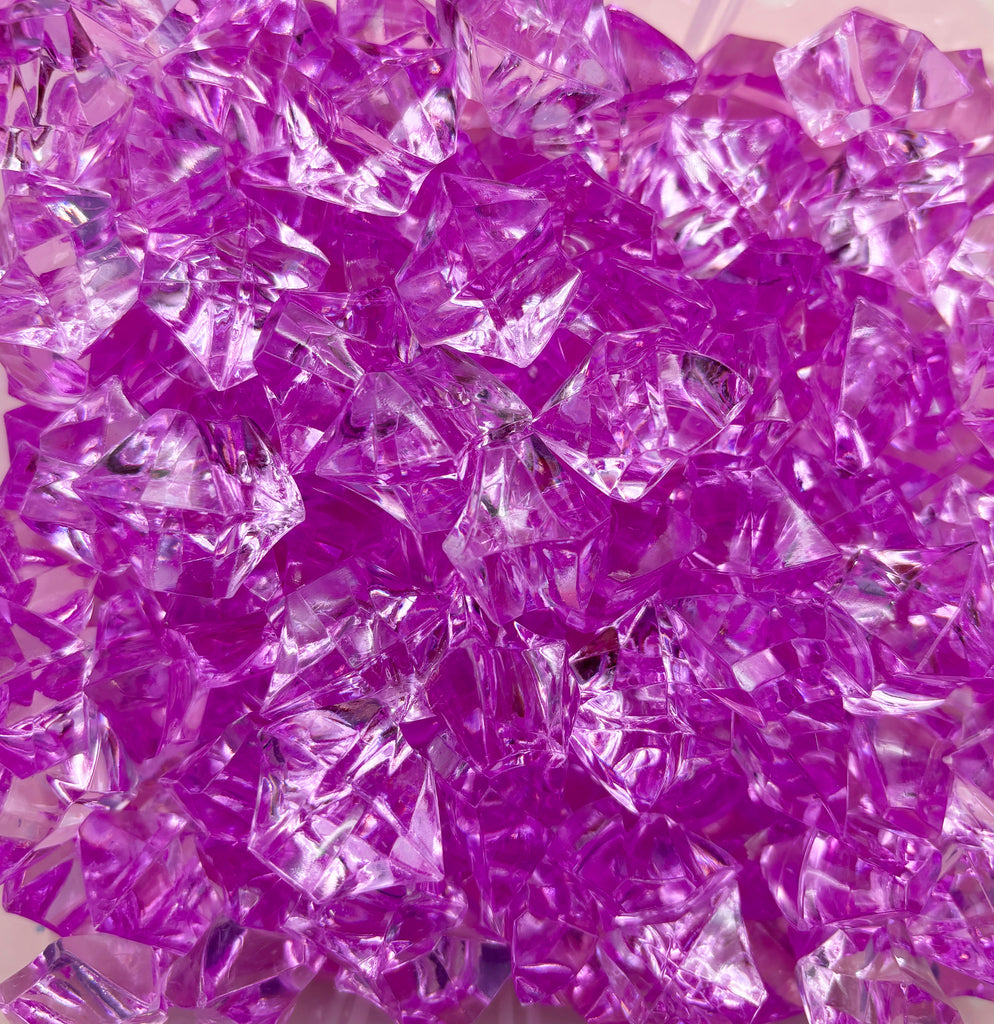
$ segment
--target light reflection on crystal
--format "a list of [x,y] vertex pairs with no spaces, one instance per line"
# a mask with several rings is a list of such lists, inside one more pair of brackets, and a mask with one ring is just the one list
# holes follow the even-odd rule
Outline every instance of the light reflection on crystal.
[[4,907],[62,936],[0,989],[0,1012],[19,1024],[326,1024],[327,1020],[462,1024],[521,1000],[604,1024],[957,1023],[957,1008],[994,997],[994,712],[989,683],[994,666],[994,292],[991,281],[994,92],[977,51],[944,54],[919,33],[856,10],[794,48],[728,36],[698,62],[634,17],[595,0],[395,0],[166,1],[0,3],[0,358],[20,407],[5,415],[13,466],[0,487],[0,880]]

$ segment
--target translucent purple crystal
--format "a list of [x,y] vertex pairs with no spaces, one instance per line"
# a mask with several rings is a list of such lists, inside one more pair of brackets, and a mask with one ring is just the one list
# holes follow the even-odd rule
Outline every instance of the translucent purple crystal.
[[579,279],[579,270],[569,262],[558,241],[549,201],[542,192],[467,177],[444,176],[416,248],[397,274],[397,286],[417,339],[426,346],[445,343],[464,352],[496,358],[527,367],[539,355],[562,320]]
[[202,424],[188,414],[160,409],[73,482],[73,490],[97,516],[97,529],[111,530],[141,583],[151,590],[219,597],[231,596],[278,539],[305,518],[299,490],[282,461],[249,419]]
[[728,36],[698,61],[632,15],[594,0],[224,0],[0,2],[0,360],[19,406],[5,414],[12,466],[0,486],[0,883],[3,907],[56,933],[41,956],[0,985],[0,1013],[19,1024],[326,1024],[364,1001],[405,1024],[466,1024],[510,999],[565,1008],[593,1024],[962,1023],[969,1008],[994,1000],[994,528],[993,88],[977,51],[944,53],[918,32],[854,10],[795,48]]

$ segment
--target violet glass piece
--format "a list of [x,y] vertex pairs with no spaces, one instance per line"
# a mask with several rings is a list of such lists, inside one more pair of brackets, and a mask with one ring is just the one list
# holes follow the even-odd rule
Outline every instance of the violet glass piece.
[[140,580],[150,589],[230,597],[278,538],[303,520],[304,514],[298,490],[281,460],[249,420],[203,425],[185,413],[163,411],[151,417],[74,482],[74,491],[117,533]]
[[780,52],[776,58],[777,72],[802,126],[819,145],[827,146],[847,140],[867,130],[917,112],[935,110],[966,97],[970,88],[952,61],[922,34],[856,9],[833,22],[812,39]]
[[608,336],[596,345],[579,370],[552,399],[546,412],[536,421],[536,429],[558,455],[607,494],[628,501],[637,501],[680,460],[705,447],[737,416],[749,394],[749,385],[729,368],[699,352],[684,350],[678,339],[636,332]]
[[369,372],[356,384],[328,438],[319,450],[316,472],[362,493],[418,532],[449,530],[465,497],[459,476],[469,451],[477,445],[510,434],[530,418],[522,403],[495,377],[474,364],[440,350],[430,350],[416,360],[391,372]]
[[562,319],[580,276],[556,240],[548,199],[537,190],[505,186],[481,180],[447,175],[443,178],[432,211],[417,246],[397,275],[397,286],[417,339],[426,345],[445,343],[462,351],[501,359],[518,366],[528,366],[545,346]]
[[113,196],[50,177],[40,177],[16,171],[0,171],[0,189],[3,193],[2,228],[4,243],[0,259],[0,299],[5,311],[4,343],[48,349],[60,355],[78,356],[118,320],[137,298],[141,273],[142,251],[128,241],[129,232],[119,224]]
[[[329,35],[323,23],[327,18],[318,5],[311,5],[307,13],[303,8],[291,51],[277,65],[259,53],[250,72],[264,95],[241,99],[233,120],[244,118],[250,137],[251,158],[244,169],[250,183],[312,197],[372,214],[396,216],[406,211],[426,176],[455,152],[454,53],[439,46],[408,46],[403,36],[377,45],[370,41]],[[177,65],[172,73],[180,76],[183,66]]]
[[582,129],[586,114],[621,95],[623,86],[606,12],[601,0],[541,3],[530,0],[444,0],[439,15],[458,57],[461,94],[482,104],[494,130],[501,135],[517,139],[534,135],[568,139]]
[[633,15],[592,0],[342,0],[333,8],[316,0],[0,0],[0,358],[19,406],[4,415],[12,462],[0,488],[0,882],[3,907],[58,934],[41,957],[0,985],[0,1012],[14,1024],[312,1024],[379,1013],[401,1024],[471,1024],[490,1004],[539,1020],[552,1006],[596,1024],[958,1023],[961,1009],[994,1000],[994,699],[994,287],[994,92],[978,51],[943,53],[918,32],[854,10],[799,47],[726,36],[698,62]]

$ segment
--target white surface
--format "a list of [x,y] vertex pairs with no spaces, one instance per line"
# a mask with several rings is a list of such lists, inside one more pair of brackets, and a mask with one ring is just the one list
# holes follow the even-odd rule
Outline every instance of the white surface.
[[924,31],[943,49],[981,48],[994,57],[994,0],[954,0],[944,3],[933,0],[872,0],[863,4],[852,0],[701,0],[697,3],[681,0],[614,0],[616,5],[629,8],[686,47],[693,56],[697,56],[728,32],[790,44],[798,42],[815,32],[836,16],[857,5]]

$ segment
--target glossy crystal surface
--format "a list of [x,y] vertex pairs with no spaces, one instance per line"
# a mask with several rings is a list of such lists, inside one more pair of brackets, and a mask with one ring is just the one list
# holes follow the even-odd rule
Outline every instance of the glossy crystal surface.
[[41,957],[0,985],[0,1011],[15,1024],[315,1024],[351,1019],[359,998],[402,1024],[464,1024],[511,999],[573,1011],[591,1024],[961,1024],[960,1009],[994,997],[994,574],[994,150],[994,92],[977,51],[944,53],[920,33],[855,10],[794,48],[729,36],[697,61],[633,16],[594,0],[217,0],[0,2],[0,358],[19,406],[5,415],[13,463],[0,488],[0,884],[4,908],[56,933]]

